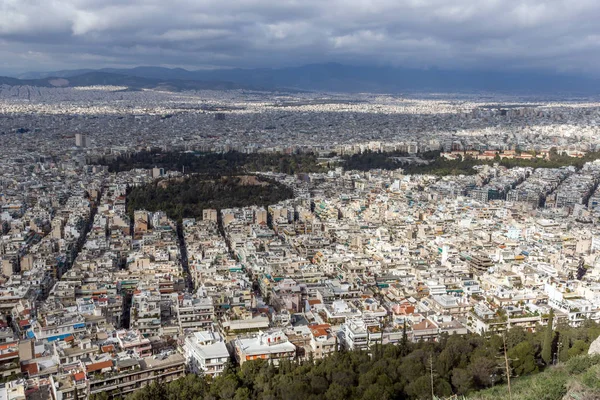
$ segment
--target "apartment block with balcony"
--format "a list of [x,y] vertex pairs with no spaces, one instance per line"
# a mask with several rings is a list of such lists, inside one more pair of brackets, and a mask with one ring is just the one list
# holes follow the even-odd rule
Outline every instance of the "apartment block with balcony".
[[323,358],[336,351],[337,351],[337,337],[332,332],[331,326],[328,324],[320,324],[316,325],[310,325],[309,328],[311,332],[310,346],[314,358],[319,359]]
[[296,354],[296,346],[290,342],[285,334],[279,330],[266,333],[260,333],[256,336],[248,338],[237,338],[234,342],[235,356],[240,366],[247,361],[259,359],[269,360],[275,365],[279,364],[280,360],[284,359],[293,360]]
[[214,319],[214,307],[212,298],[208,297],[196,297],[189,294],[179,295],[176,307],[177,318],[180,329],[183,332],[191,330],[206,329],[212,327]]
[[224,370],[225,364],[229,361],[230,356],[223,338],[218,332],[208,331],[196,332],[186,337],[183,348],[186,361],[186,365],[189,371],[197,374],[201,373],[212,376],[220,374]]
[[185,358],[179,353],[152,356],[139,359],[133,358],[116,358],[87,365],[87,374],[89,382],[89,391],[90,395],[106,392],[111,399],[127,395],[155,381],[167,383],[185,376]]

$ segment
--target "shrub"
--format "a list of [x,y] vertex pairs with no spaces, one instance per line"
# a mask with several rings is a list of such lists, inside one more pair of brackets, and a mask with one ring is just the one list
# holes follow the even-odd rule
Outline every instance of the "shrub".
[[571,374],[580,374],[586,371],[595,365],[600,364],[600,355],[589,356],[585,355],[586,356],[579,356],[569,359],[566,364],[566,370]]

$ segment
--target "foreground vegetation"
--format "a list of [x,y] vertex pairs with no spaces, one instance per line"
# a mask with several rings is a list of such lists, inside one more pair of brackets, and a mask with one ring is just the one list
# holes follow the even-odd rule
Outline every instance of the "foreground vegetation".
[[565,363],[548,369],[541,373],[512,380],[510,395],[506,384],[471,394],[467,399],[480,400],[509,400],[512,394],[512,399],[527,400],[555,400],[568,399],[579,400],[600,398],[600,356],[589,356],[585,355],[572,358]]
[[[503,339],[499,336],[444,336],[436,343],[429,342],[411,343],[405,340],[397,345],[378,346],[369,353],[361,351],[338,352],[322,360],[295,362],[283,362],[278,369],[263,360],[247,362],[240,368],[230,365],[222,375],[214,379],[190,375],[171,383],[156,382],[129,396],[127,400],[191,399],[235,399],[337,400],[350,399],[431,399],[433,378],[433,393],[442,398],[455,394],[484,399],[501,398],[507,393]],[[534,334],[519,328],[510,329],[505,338],[514,391],[524,395],[513,399],[555,399],[556,394],[566,392],[571,381],[564,372],[581,375],[581,382],[594,387],[594,374],[598,372],[598,359],[579,361],[586,352],[590,344],[600,333],[600,325],[587,321],[584,327],[576,328],[561,325],[554,329],[541,328]],[[551,366],[556,363],[563,365],[556,368]],[[546,391],[550,397],[544,397]]]
[[[202,210],[208,208],[221,209],[235,207],[243,207],[251,205],[266,206],[293,197],[293,191],[289,187],[268,179],[251,176],[227,176],[209,180],[202,176],[194,175],[182,179],[166,181],[161,180],[139,187],[132,188],[127,195],[127,211],[131,216],[134,210],[163,211],[172,219],[177,220],[184,218],[202,218]],[[245,182],[250,180],[254,182]]]

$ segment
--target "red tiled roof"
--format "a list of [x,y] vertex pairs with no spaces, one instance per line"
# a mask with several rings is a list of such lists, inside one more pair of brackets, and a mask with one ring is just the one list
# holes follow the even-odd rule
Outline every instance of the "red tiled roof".
[[103,369],[112,367],[114,365],[113,364],[112,360],[108,360],[106,361],[100,362],[87,365],[86,369],[88,373],[91,372],[98,371]]
[[83,380],[87,377],[86,376],[84,372],[78,372],[73,375],[75,381],[78,382]]
[[15,352],[3,353],[5,354],[0,354],[0,360],[11,358],[18,356],[18,351],[13,351]]
[[105,353],[113,352],[115,349],[114,345],[110,344],[112,345],[106,345],[101,347],[102,352]]
[[39,371],[37,363],[33,362],[35,363],[23,364],[21,366],[21,372],[26,373],[30,376],[37,374]]
[[321,336],[327,336],[328,334],[328,330],[331,328],[329,324],[321,324],[319,325],[313,325],[309,326],[310,330],[312,331],[313,335],[318,337]]

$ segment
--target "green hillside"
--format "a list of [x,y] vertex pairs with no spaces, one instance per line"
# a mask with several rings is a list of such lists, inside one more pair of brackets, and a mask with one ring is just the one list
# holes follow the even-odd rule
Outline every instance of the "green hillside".
[[[583,400],[600,399],[600,355],[591,357],[586,355],[573,358],[563,364],[549,368],[538,374],[513,379],[511,383],[512,399],[519,400]],[[507,385],[503,384],[483,391],[472,393],[466,399],[479,400],[501,400],[510,398]]]
[[[127,400],[193,399],[204,400],[352,400],[432,399],[432,393],[440,398],[509,399],[506,377],[504,344],[511,373],[513,399],[562,399],[565,394],[572,393],[571,399],[598,399],[600,387],[600,357],[585,356],[592,341],[599,336],[600,325],[587,320],[583,326],[575,328],[560,324],[531,332],[515,326],[503,338],[494,334],[488,337],[476,335],[443,335],[438,342],[410,342],[406,336],[398,345],[377,346],[368,351],[339,351],[321,360],[281,360],[278,369],[266,360],[249,361],[240,366],[231,363],[220,376],[213,378],[191,375],[170,383],[157,381],[128,396]],[[106,392],[91,399],[102,400],[119,394]],[[550,362],[543,361],[547,357],[545,349],[549,349]]]

